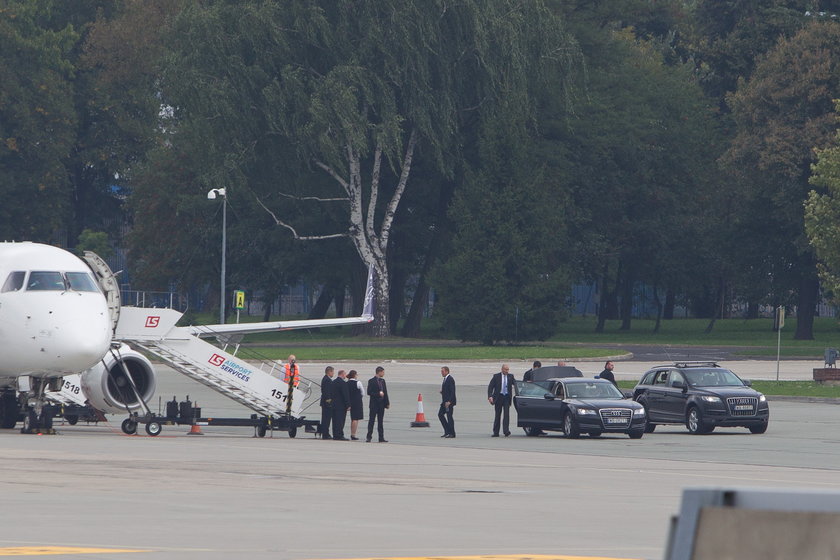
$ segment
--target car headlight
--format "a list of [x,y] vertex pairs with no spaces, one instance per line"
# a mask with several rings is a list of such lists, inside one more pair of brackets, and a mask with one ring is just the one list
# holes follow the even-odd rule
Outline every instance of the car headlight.
[[594,415],[596,414],[595,410],[591,409],[579,408],[577,410],[577,414],[580,415]]
[[634,409],[633,412],[633,416],[645,416],[645,412],[644,408],[640,408],[638,409]]
[[706,402],[715,403],[720,403],[722,402],[720,398],[716,396],[702,396],[701,399]]
[[763,394],[759,394],[759,398],[758,396],[759,402],[764,402],[767,400],[765,395]]

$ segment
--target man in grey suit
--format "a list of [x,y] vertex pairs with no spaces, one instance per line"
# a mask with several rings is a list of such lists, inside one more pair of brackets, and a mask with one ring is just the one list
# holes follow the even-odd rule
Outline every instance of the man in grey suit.
[[449,367],[443,366],[441,369],[441,374],[443,378],[441,390],[442,398],[438,416],[444,430],[443,438],[456,438],[455,434],[453,414],[453,409],[456,404],[456,386],[454,378],[451,376]]
[[515,381],[514,376],[510,374],[508,364],[503,364],[500,372],[493,375],[488,386],[488,400],[490,404],[494,406],[495,412],[492,437],[499,437],[500,421],[505,437],[510,436],[509,423],[509,412]]

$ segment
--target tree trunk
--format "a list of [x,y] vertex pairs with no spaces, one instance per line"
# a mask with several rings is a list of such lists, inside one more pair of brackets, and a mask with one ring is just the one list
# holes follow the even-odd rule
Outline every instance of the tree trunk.
[[809,267],[800,279],[800,283],[797,304],[797,325],[794,337],[795,340],[813,340],[813,325],[816,312],[816,307],[819,295],[819,281],[814,267]]
[[653,331],[654,334],[658,333],[660,329],[661,324],[662,312],[662,304],[658,294],[658,288],[655,283],[653,286],[653,298],[656,306],[657,312],[655,324]]
[[711,319],[704,332],[707,334],[711,333],[718,317],[722,314],[725,297],[725,283],[723,278],[720,278],[716,299],[717,303]]
[[430,288],[425,280],[431,267],[436,261],[448,227],[445,217],[455,186],[455,181],[447,181],[442,185],[438,203],[438,214],[439,218],[434,225],[434,231],[426,253],[424,261],[412,302],[402,329],[401,336],[406,337],[418,337],[420,333],[421,322],[428,299]]
[[325,317],[328,310],[334,299],[335,287],[334,283],[331,282],[324,285],[313,307],[308,315],[308,319],[320,319]]
[[666,320],[672,320],[674,317],[675,302],[676,298],[674,289],[669,287],[666,291],[664,308],[663,313],[663,318]]
[[385,274],[378,275],[374,282],[374,296],[375,300],[374,319],[371,330],[373,336],[382,338],[390,336],[391,332],[390,324],[389,287],[389,281],[386,268]]
[[395,335],[399,319],[403,311],[403,303],[405,299],[405,287],[407,280],[407,276],[403,270],[398,268],[394,273],[391,282],[389,299],[391,303],[390,308],[390,319],[391,330],[390,334]]
[[633,292],[634,280],[629,271],[625,271],[624,277],[621,281],[621,300],[620,313],[622,322],[620,330],[625,331],[629,331],[631,326],[633,303]]

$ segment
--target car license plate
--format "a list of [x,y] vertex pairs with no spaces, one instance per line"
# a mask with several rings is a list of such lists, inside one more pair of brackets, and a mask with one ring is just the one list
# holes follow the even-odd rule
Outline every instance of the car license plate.
[[736,405],[735,408],[735,410],[752,410],[754,406],[750,405]]
[[627,420],[623,418],[607,418],[605,423],[612,424],[623,424],[627,423]]

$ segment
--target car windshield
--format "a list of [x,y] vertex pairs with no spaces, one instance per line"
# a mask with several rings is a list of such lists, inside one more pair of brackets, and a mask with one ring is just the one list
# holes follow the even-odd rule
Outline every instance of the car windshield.
[[705,387],[726,386],[744,386],[743,381],[732,372],[726,369],[719,368],[715,369],[702,369],[682,370],[690,386],[695,386]]
[[566,384],[567,398],[596,399],[624,399],[623,395],[612,383],[608,382],[599,383],[595,382],[586,382],[582,383],[570,383]]

